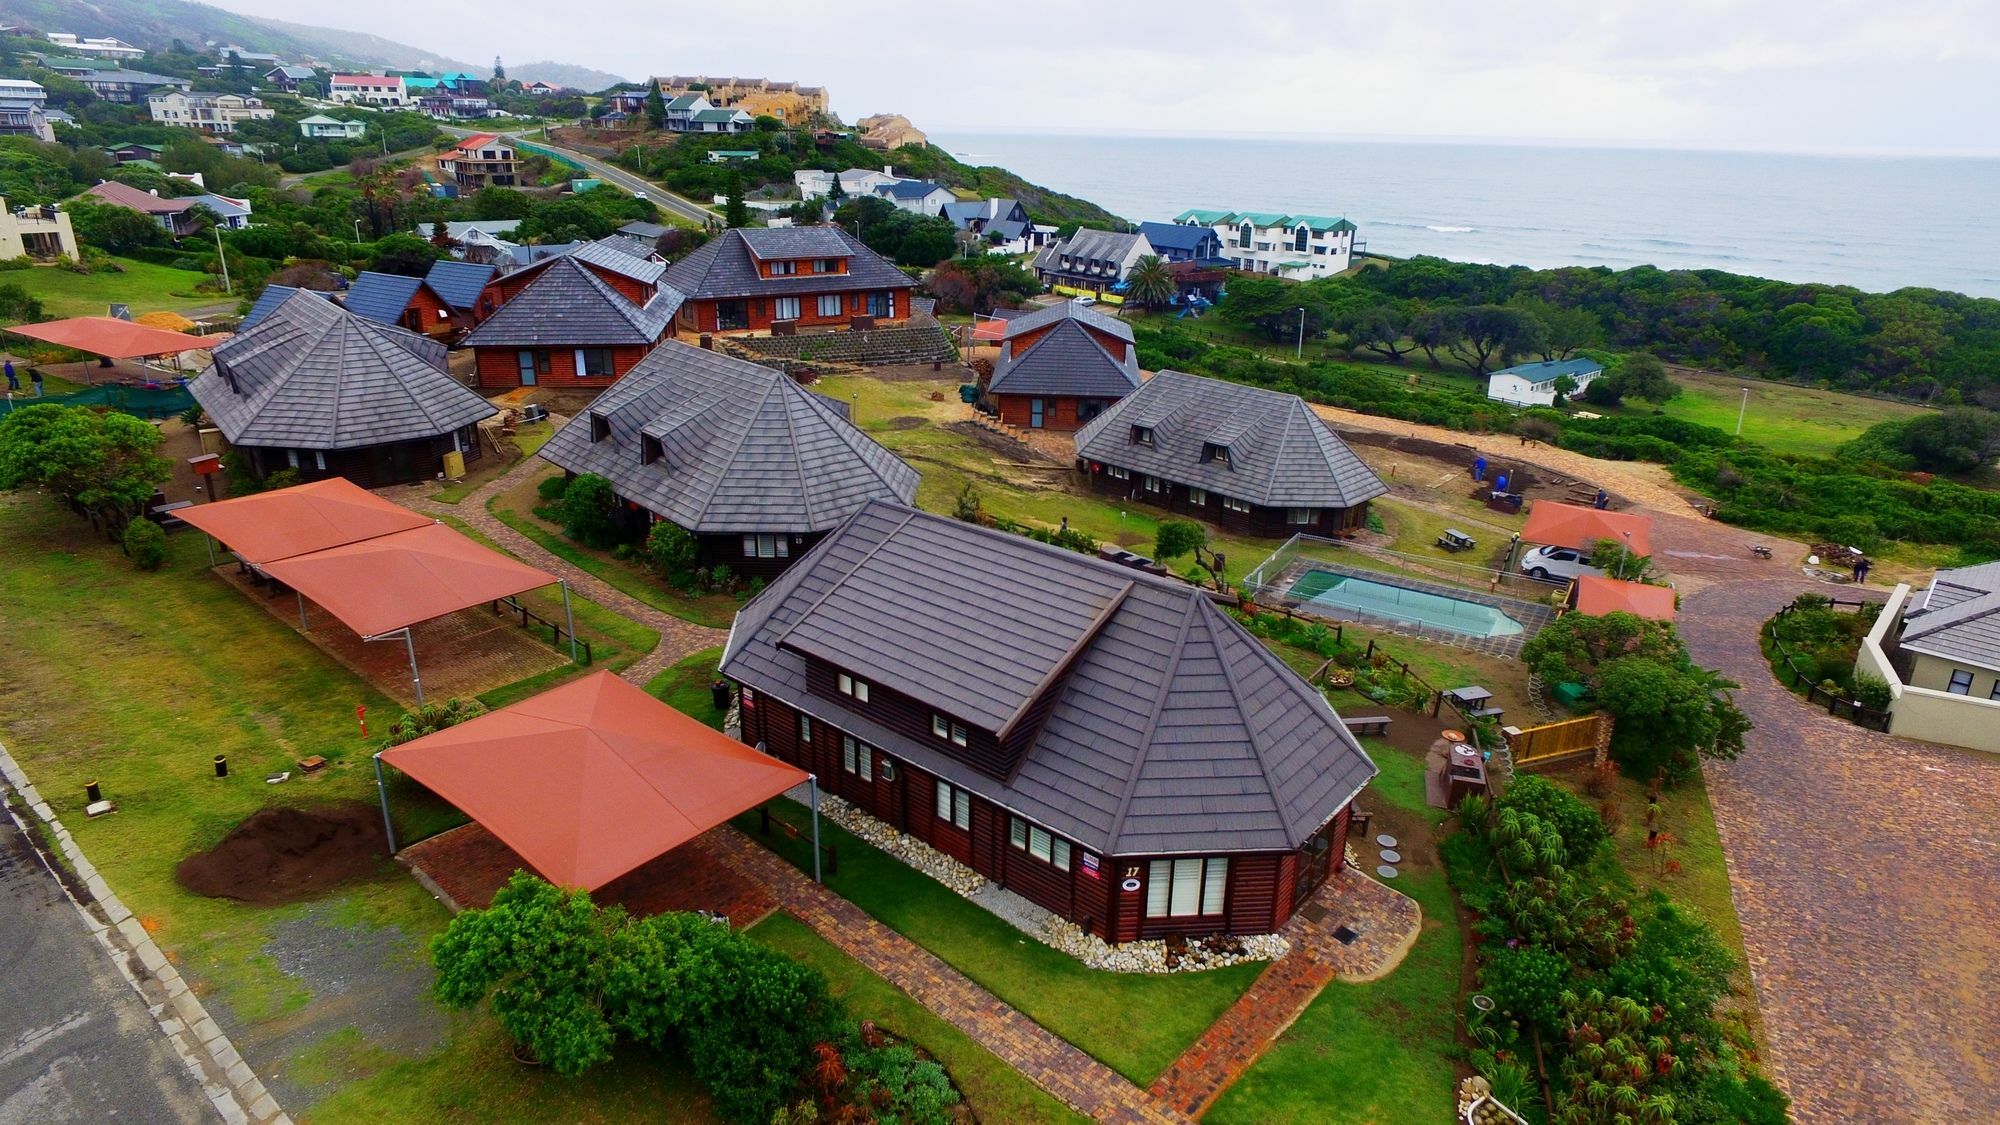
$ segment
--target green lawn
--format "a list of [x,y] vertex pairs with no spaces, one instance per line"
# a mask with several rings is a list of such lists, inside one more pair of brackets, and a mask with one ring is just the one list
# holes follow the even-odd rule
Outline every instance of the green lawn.
[[[512,467],[515,462],[502,462],[491,454],[470,466],[464,479],[433,492],[429,499],[441,503],[458,504],[472,492]],[[503,440],[510,441],[523,457],[532,457],[552,436],[554,428],[551,422],[535,422],[518,425],[516,434]]]
[[85,275],[47,266],[7,273],[4,282],[17,285],[42,302],[47,313],[54,318],[107,315],[110,303],[128,303],[135,315],[162,310],[180,311],[229,303],[233,298],[219,292],[196,292],[196,286],[209,278],[204,273],[127,259],[114,259],[124,272],[105,270]]
[[710,691],[722,654],[722,648],[718,647],[691,654],[656,676],[645,685],[645,691],[685,713],[719,729],[727,712],[717,712],[713,706]]
[[[1877,423],[1924,413],[1922,407],[1748,377],[1735,378],[1719,375],[1676,374],[1682,393],[1659,408],[1668,416],[1719,428],[1734,434],[1745,387],[1749,388],[1748,408],[1743,413],[1743,436],[1782,454],[1823,455]],[[1651,411],[1651,406],[1633,406],[1626,413]]]
[[781,913],[772,916],[748,931],[753,939],[820,970],[829,978],[834,994],[843,1000],[856,1019],[872,1019],[880,1028],[926,1051],[947,1068],[977,1119],[990,1122],[1081,1122],[1088,1120],[1073,1112],[979,1044],[792,917]]
[[[1142,1085],[1148,1084],[1248,987],[1264,966],[1249,963],[1209,972],[1157,975],[1109,973],[1093,969],[1022,934],[1012,926],[824,819],[821,838],[837,847],[839,871],[826,877],[829,887],[887,925],[918,943],[1052,1032]],[[762,836],[754,814],[737,817],[737,826],[805,870],[810,870],[809,835],[795,840],[778,831]],[[806,810],[777,801],[772,814],[800,826],[809,824]]]

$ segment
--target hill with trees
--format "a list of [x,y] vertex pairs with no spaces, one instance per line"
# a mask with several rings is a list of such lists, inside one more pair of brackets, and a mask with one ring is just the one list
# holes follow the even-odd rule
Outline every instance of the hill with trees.
[[292,57],[311,55],[325,59],[386,67],[486,73],[491,65],[477,65],[371,34],[304,25],[244,15],[184,0],[7,0],[6,13],[9,22],[22,23],[43,31],[67,31],[86,36],[114,36],[148,49],[163,48],[176,39],[196,47],[211,41]]

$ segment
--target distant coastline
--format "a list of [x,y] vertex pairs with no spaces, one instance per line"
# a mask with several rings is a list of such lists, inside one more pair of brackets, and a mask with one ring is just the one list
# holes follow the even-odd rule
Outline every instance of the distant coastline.
[[1578,265],[1712,269],[1790,281],[1844,284],[1878,292],[1913,286],[2000,297],[2000,225],[1989,221],[1990,201],[2000,197],[2000,161],[1978,157],[1851,157],[1637,148],[1267,139],[1199,139],[1155,136],[941,131],[931,141],[968,163],[998,165],[1036,183],[1091,201],[1131,221],[1166,220],[1190,207],[1345,214],[1374,252],[1401,257],[1427,253],[1457,260],[1548,267]]

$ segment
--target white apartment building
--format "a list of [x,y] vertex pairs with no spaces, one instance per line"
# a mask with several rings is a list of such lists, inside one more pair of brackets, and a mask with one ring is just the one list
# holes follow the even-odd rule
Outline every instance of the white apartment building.
[[[850,198],[873,195],[877,186],[899,182],[900,178],[894,175],[889,166],[877,171],[856,167],[837,173],[844,194]],[[836,173],[818,169],[801,169],[794,172],[795,187],[802,201],[829,195]]]
[[324,115],[315,114],[301,119],[299,125],[302,136],[314,139],[354,139],[362,137],[366,131],[366,123],[361,121],[344,121]]
[[335,74],[330,78],[329,99],[336,102],[388,107],[401,107],[409,105],[411,100],[401,76]]
[[225,93],[193,92],[169,89],[150,94],[147,99],[150,115],[155,122],[174,127],[195,128],[218,134],[232,133],[241,121],[273,119],[275,112],[256,97]]
[[73,33],[51,32],[45,35],[50,43],[78,56],[119,60],[136,60],[144,57],[146,51],[115,38],[107,37],[80,37]]
[[1211,227],[1221,241],[1221,256],[1246,272],[1272,274],[1295,280],[1316,279],[1342,273],[1351,266],[1353,254],[1366,246],[1356,241],[1357,227],[1343,218],[1300,214],[1242,213],[1191,208],[1175,218],[1177,224]]

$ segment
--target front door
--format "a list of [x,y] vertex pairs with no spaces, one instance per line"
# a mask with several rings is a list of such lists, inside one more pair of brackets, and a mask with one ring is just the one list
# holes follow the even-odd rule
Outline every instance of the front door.
[[517,362],[519,374],[519,381],[522,386],[531,386],[537,384],[536,353],[532,350],[523,349],[517,352]]
[[1040,398],[1032,398],[1030,402],[1030,422],[1031,428],[1042,428],[1044,424],[1044,400]]

